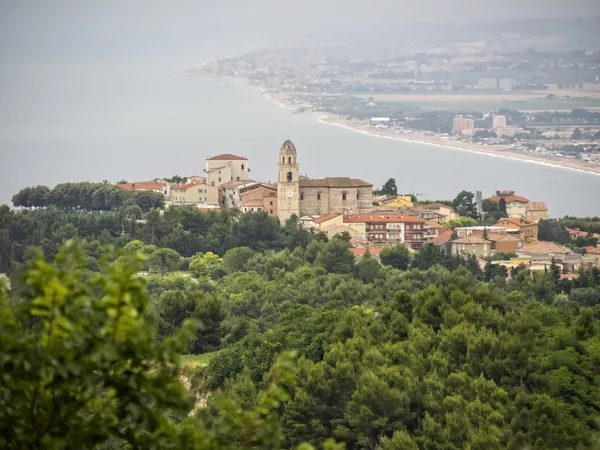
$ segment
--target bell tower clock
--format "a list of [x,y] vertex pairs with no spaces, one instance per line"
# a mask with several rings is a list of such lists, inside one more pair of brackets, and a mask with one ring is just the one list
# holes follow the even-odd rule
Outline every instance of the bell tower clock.
[[293,143],[288,139],[282,145],[279,152],[278,169],[278,215],[282,224],[294,214],[299,217],[300,213],[299,171],[299,166],[297,162],[297,156],[296,149]]

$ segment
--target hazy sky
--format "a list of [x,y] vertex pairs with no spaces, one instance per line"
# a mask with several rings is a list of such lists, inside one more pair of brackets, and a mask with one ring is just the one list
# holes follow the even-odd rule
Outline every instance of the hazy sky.
[[397,0],[306,0],[298,1],[266,0],[193,1],[179,0],[100,0],[96,1],[66,0],[40,1],[22,0],[0,0],[0,65],[11,61],[61,59],[82,60],[107,58],[129,60],[139,60],[153,57],[176,60],[185,59],[196,53],[200,55],[221,56],[247,50],[262,43],[286,42],[300,38],[305,39],[329,34],[336,35],[358,28],[362,30],[412,22],[463,22],[475,20],[504,20],[528,17],[587,17],[600,15],[600,0],[572,0],[566,1],[544,0],[464,0],[460,1],[438,0],[413,1]]

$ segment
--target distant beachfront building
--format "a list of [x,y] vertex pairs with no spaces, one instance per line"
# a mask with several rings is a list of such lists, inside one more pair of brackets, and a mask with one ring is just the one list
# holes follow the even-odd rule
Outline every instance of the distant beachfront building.
[[465,130],[473,130],[475,127],[475,123],[473,119],[460,116],[456,116],[453,120],[453,127],[452,132],[455,134],[461,134]]
[[347,177],[330,177],[322,179],[312,179],[300,176],[296,147],[290,140],[286,140],[280,148],[277,167],[278,171],[277,198],[277,213],[282,223],[294,214],[298,217],[315,215],[322,216],[338,212],[344,212],[359,213],[372,207],[372,189],[373,185],[364,181]]
[[476,87],[478,89],[497,90],[495,89],[509,90],[513,89],[515,85],[515,79],[511,78],[479,78]]
[[503,115],[495,115],[493,118],[493,128],[497,130],[497,129],[506,128],[507,126],[506,117]]

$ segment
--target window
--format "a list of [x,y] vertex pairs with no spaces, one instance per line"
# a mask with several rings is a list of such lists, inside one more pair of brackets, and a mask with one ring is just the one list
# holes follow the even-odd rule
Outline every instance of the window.
[[300,200],[304,200],[304,194],[302,193],[300,193]]
[[359,199],[359,194],[357,191],[356,198]]
[[270,213],[271,214],[273,214],[273,210],[271,208]]
[[204,197],[204,201],[207,202],[207,197]]
[[202,189],[198,189],[198,193],[202,193]]
[[287,181],[290,182],[292,181],[292,173],[291,171],[287,173]]
[[347,194],[348,193],[344,192],[342,194],[342,200],[346,200],[347,198]]
[[285,157],[282,157],[282,162],[284,165],[285,161]]
[[292,158],[290,157],[288,157],[288,163],[291,164],[292,160]]
[[218,180],[219,184],[221,181],[221,177],[219,177]]
[[244,170],[244,164],[241,165],[241,170]]
[[321,200],[321,194],[319,191],[317,194],[317,200]]
[[273,204],[273,201],[270,201],[270,206],[274,205]]
[[239,175],[237,178],[238,182],[240,179]]

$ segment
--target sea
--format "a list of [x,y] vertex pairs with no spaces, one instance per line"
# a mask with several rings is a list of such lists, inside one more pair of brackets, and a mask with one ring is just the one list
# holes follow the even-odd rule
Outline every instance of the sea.
[[0,69],[0,203],[11,204],[11,197],[23,187],[40,184],[50,186],[69,181],[142,181],[158,177],[202,175],[206,158],[222,153],[231,153],[247,157],[252,179],[275,182],[279,146],[289,137],[296,145],[301,174],[311,177],[344,176],[359,178],[378,186],[395,177],[400,193],[414,193],[419,199],[451,199],[461,190],[482,191],[484,196],[490,196],[497,190],[511,190],[534,201],[545,201],[551,217],[574,216],[600,216],[600,176],[570,169],[371,135],[322,122],[317,114],[296,114],[273,101],[256,87],[228,78],[179,75],[177,67],[127,64],[106,72],[91,64],[73,71],[50,67],[41,74],[30,67]]

